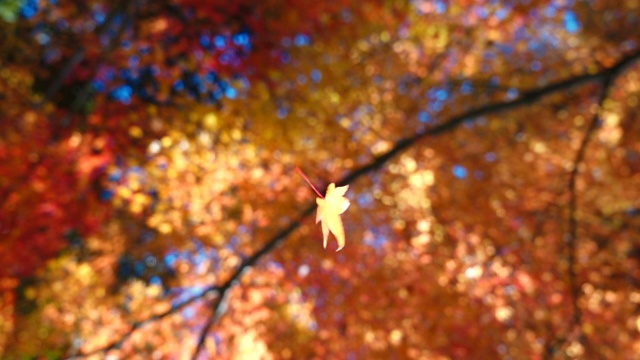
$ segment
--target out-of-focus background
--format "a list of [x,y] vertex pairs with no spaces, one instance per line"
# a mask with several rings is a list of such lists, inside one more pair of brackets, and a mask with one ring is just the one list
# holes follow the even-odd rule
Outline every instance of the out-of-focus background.
[[[640,5],[636,0],[477,1],[305,0],[119,0],[0,0],[0,358],[16,359],[633,359],[640,351]],[[296,170],[297,166],[323,194],[329,184],[349,185],[350,208],[342,215],[347,244],[339,253],[333,236],[323,250],[321,225],[315,225],[315,194]]]

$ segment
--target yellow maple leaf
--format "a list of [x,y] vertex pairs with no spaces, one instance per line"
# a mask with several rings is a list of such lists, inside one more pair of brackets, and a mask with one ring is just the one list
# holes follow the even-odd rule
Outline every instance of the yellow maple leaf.
[[340,215],[345,212],[351,203],[344,196],[349,186],[336,187],[334,183],[330,183],[324,198],[316,198],[316,202],[318,206],[316,218],[316,224],[321,221],[323,236],[323,245],[326,250],[328,236],[330,231],[335,236],[338,243],[338,247],[337,251],[341,250],[345,244],[345,235],[342,221]]

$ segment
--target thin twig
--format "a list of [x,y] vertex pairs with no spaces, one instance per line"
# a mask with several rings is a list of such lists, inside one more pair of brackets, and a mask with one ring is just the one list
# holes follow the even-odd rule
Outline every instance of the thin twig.
[[[569,199],[569,204],[568,231],[566,240],[567,244],[568,279],[571,296],[571,301],[573,309],[572,323],[571,323],[573,330],[579,331],[578,341],[584,345],[585,339],[584,334],[581,329],[583,315],[579,302],[582,291],[582,286],[578,279],[577,263],[576,262],[577,249],[578,211],[576,186],[580,165],[583,163],[587,147],[595,132],[600,124],[600,112],[606,99],[608,98],[612,85],[617,77],[631,63],[627,63],[621,66],[616,66],[614,70],[607,76],[602,78],[601,92],[598,101],[598,110],[592,119],[586,131],[574,158],[572,170],[570,174],[568,183]],[[571,337],[567,334],[556,339],[548,344],[545,351],[545,359],[551,359],[568,340]]]
[[[579,302],[581,294],[581,285],[578,279],[576,262],[578,221],[577,216],[577,199],[576,184],[579,173],[580,166],[584,160],[586,149],[600,123],[599,111],[597,111],[593,117],[586,131],[575,157],[573,164],[573,168],[570,174],[568,186],[570,198],[569,201],[569,213],[567,246],[568,250],[569,280],[569,287],[571,291],[573,311],[572,325],[575,329],[581,329],[582,317],[582,311]],[[604,79],[600,96],[598,103],[599,110],[602,109],[604,101],[608,97],[611,84],[614,81],[613,76]],[[583,342],[583,334],[581,330],[580,331],[579,341]]]

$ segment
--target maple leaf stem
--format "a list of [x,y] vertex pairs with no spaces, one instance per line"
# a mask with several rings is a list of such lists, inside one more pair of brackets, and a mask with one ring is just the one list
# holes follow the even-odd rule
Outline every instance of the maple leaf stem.
[[300,168],[296,166],[295,169],[305,180],[311,187],[314,191],[320,198],[324,198],[324,197],[316,188],[310,181],[306,175],[302,172]]

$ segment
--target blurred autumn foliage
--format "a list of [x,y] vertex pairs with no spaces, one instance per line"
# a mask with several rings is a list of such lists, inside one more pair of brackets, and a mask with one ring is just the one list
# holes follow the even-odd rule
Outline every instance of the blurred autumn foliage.
[[[640,2],[633,0],[474,1],[466,0],[287,0],[160,0],[156,1],[0,0],[0,358],[15,359],[638,359],[640,346]],[[348,187],[349,210],[342,215],[347,245],[337,254],[334,240],[323,250],[321,226],[314,224],[315,195],[293,169],[300,166],[323,194],[329,183]]]

